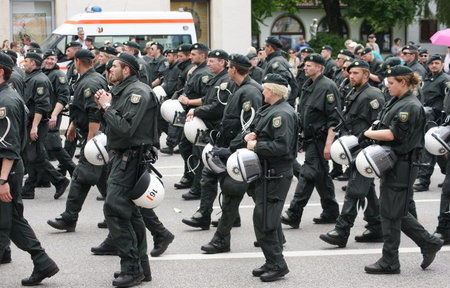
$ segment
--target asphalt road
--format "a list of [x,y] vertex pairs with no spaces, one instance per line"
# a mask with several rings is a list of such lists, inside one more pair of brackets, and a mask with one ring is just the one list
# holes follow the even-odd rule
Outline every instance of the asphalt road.
[[[166,188],[166,198],[156,211],[161,220],[175,235],[175,240],[161,257],[150,259],[153,279],[150,283],[141,284],[140,287],[289,287],[409,287],[449,287],[450,279],[450,246],[444,246],[433,264],[425,272],[419,267],[422,259],[419,248],[403,233],[400,252],[401,275],[369,275],[363,272],[364,266],[375,262],[381,255],[381,243],[370,244],[356,243],[352,238],[364,230],[364,222],[359,215],[346,248],[340,249],[329,245],[319,239],[319,235],[332,229],[334,225],[321,225],[313,224],[312,219],[320,214],[321,210],[318,194],[314,193],[304,213],[300,229],[284,228],[286,240],[285,253],[290,272],[283,280],[273,283],[262,283],[258,278],[252,277],[251,270],[264,264],[264,259],[260,249],[253,246],[254,234],[252,223],[253,202],[249,197],[245,197],[240,208],[242,227],[232,230],[231,252],[213,255],[204,255],[199,248],[211,239],[215,230],[202,231],[187,226],[180,222],[182,218],[191,216],[199,205],[199,201],[183,201],[180,195],[188,190],[175,190],[172,185],[180,179],[183,168],[180,155],[167,156],[161,154],[156,166],[164,176],[163,180]],[[95,256],[91,254],[90,247],[98,245],[107,236],[107,230],[97,228],[97,222],[103,220],[102,202],[95,200],[99,193],[94,186],[87,198],[74,233],[59,232],[46,224],[47,220],[55,217],[64,211],[67,192],[58,200],[53,199],[54,188],[38,188],[35,200],[25,200],[25,215],[48,253],[59,264],[60,272],[52,278],[44,280],[42,287],[111,287],[113,272],[119,270],[119,258],[115,256]],[[440,189],[436,187],[444,178],[436,168],[429,192],[416,193],[415,197],[420,222],[432,233],[437,225],[440,194]],[[29,276],[33,268],[29,255],[12,245],[12,263],[0,266],[0,287],[20,287],[20,279]],[[345,194],[340,190],[344,183],[335,181],[337,199],[341,205]],[[292,197],[297,181],[294,179],[289,192],[288,202]],[[218,218],[220,209],[217,200],[212,219]],[[148,233],[149,251],[153,245],[150,234]]]

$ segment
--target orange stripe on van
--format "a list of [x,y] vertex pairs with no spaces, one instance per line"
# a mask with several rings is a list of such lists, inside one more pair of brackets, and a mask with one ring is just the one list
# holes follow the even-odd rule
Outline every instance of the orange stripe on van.
[[103,20],[97,19],[99,20],[79,20],[75,21],[69,20],[64,22],[64,23],[69,24],[154,24],[177,23],[194,23],[193,19],[107,19]]

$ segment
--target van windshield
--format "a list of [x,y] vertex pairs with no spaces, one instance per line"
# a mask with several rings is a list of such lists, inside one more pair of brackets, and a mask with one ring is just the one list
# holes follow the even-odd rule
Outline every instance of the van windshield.
[[137,42],[140,46],[142,51],[144,49],[147,42],[157,42],[164,46],[164,50],[169,49],[176,48],[182,44],[192,44],[192,40],[191,35],[187,34],[182,35],[120,35],[108,36],[104,35],[100,36],[90,36],[90,38],[93,38],[95,47],[100,47],[105,46],[105,43],[110,42],[111,44],[118,43],[116,42],[122,43],[126,41],[133,41]]
[[[54,48],[59,46],[58,44],[63,37],[65,37],[65,36],[57,34],[52,34],[47,38],[40,44],[41,48],[42,51],[44,52],[50,49],[54,49]],[[65,46],[65,42],[64,40],[64,44]]]

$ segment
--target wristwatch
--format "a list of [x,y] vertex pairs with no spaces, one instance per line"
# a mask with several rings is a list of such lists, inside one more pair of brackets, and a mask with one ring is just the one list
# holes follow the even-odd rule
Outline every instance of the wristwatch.
[[2,185],[8,182],[8,180],[2,179],[0,179],[0,185]]
[[110,103],[106,103],[102,105],[102,107],[105,111],[106,110],[112,105]]

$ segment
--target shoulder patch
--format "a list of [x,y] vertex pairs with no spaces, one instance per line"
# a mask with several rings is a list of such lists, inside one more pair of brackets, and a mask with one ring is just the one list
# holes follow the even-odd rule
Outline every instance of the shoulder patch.
[[447,82],[445,83],[447,87],[448,88],[450,89],[450,82]]
[[201,81],[206,84],[209,80],[209,76],[207,75],[203,76],[202,75]]
[[6,107],[0,107],[0,119],[4,119],[7,115],[7,112]]
[[407,122],[409,117],[409,112],[399,112],[399,118],[401,122]]
[[375,100],[370,101],[370,105],[372,109],[377,110],[380,106],[380,105],[377,99],[373,99]]
[[227,86],[228,86],[228,82],[224,82],[220,84],[220,90],[226,90]]
[[282,117],[280,116],[278,116],[272,119],[272,124],[274,128],[278,128],[282,126]]
[[165,61],[164,64],[167,69],[170,65],[168,61]]
[[37,87],[37,90],[36,91],[38,95],[43,95],[45,91],[45,88],[43,87]]
[[65,84],[67,81],[65,76],[60,76],[62,77],[58,77],[59,83],[61,84]]
[[131,103],[136,104],[140,102],[141,96],[142,95],[136,94],[131,94],[130,99]]
[[242,110],[244,110],[246,112],[250,110],[251,108],[251,101],[247,101],[245,102],[244,102],[242,106]]
[[90,89],[91,88],[85,88],[83,91],[83,93],[84,97],[88,98],[89,97],[93,94],[92,93]]
[[331,94],[327,94],[326,97],[328,103],[334,103],[335,101],[335,97],[333,93],[329,93]]
[[9,84],[8,82],[8,87],[12,89],[14,89],[14,85],[11,81]]
[[277,69],[279,67],[279,63],[278,62],[274,62],[272,65],[273,70],[274,69]]

